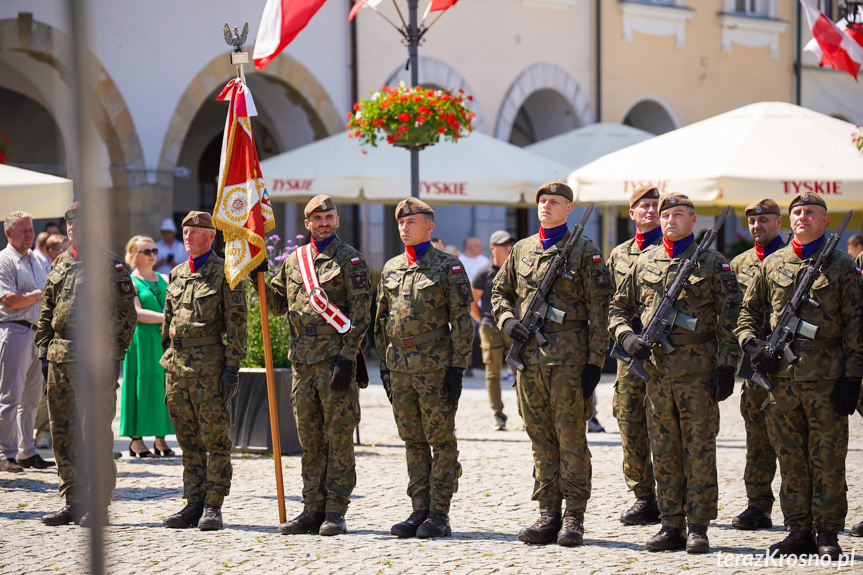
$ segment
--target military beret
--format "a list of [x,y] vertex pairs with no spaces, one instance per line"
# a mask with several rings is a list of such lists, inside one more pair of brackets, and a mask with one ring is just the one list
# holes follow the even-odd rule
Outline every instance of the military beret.
[[657,188],[651,185],[644,185],[635,189],[631,195],[630,200],[630,208],[634,208],[635,206],[640,200],[645,198],[656,199],[660,199],[660,194]]
[[777,202],[768,198],[763,198],[752,203],[746,208],[745,213],[746,216],[753,216],[769,214],[781,215],[781,211]]
[[335,204],[331,197],[327,195],[317,195],[308,202],[304,209],[304,215],[307,220],[313,212],[324,212],[332,210],[336,208]]
[[822,197],[813,193],[803,193],[796,196],[789,205],[789,214],[793,208],[798,205],[817,205],[827,209],[826,203]]
[[76,201],[68,206],[64,214],[64,219],[67,221],[72,221],[78,219],[83,216],[82,206],[80,201]]
[[421,214],[425,214],[434,217],[435,214],[433,209],[427,204],[416,198],[410,197],[400,202],[397,206],[395,213],[396,220],[410,215]]
[[659,211],[660,213],[666,209],[682,206],[687,206],[694,209],[694,204],[686,195],[678,193],[670,193],[660,197]]
[[211,229],[215,229],[212,223],[212,218],[209,213],[200,211],[190,211],[182,222],[182,227],[194,227]]
[[565,183],[558,181],[552,181],[544,184],[536,191],[535,202],[538,204],[540,196],[544,194],[554,195],[558,195],[566,198],[569,202],[573,202],[574,195],[572,189]]

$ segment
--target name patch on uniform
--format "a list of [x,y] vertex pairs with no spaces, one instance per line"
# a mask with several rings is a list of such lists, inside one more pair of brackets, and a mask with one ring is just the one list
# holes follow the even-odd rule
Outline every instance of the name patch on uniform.
[[597,263],[601,261],[601,255],[597,254],[596,254],[592,256],[592,261],[595,263]]
[[452,266],[452,272],[455,273],[461,273],[462,269],[461,266],[457,265],[453,265],[455,266]]
[[645,269],[656,274],[661,274],[660,270],[654,266],[650,265],[645,265]]
[[359,257],[352,257],[351,259],[351,263],[354,265],[356,265],[360,264],[361,261]]
[[777,268],[777,272],[789,278],[793,278],[794,274],[790,271],[784,268],[780,267],[781,268]]
[[533,261],[527,258],[528,257],[523,257],[521,261],[525,264],[529,266],[531,266],[533,265]]

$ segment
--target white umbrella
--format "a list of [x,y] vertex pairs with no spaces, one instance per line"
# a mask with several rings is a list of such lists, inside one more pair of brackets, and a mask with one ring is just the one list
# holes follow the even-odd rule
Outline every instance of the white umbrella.
[[576,169],[607,154],[646,140],[653,137],[651,133],[632,127],[621,124],[605,123],[594,123],[524,147],[528,150],[567,166],[571,169]]
[[[346,133],[341,133],[262,161],[261,169],[272,200],[302,199],[319,194],[358,201],[398,201],[410,195],[410,157],[407,151],[384,143],[363,153],[357,141],[348,138]],[[536,189],[549,180],[564,178],[569,171],[567,167],[492,137],[476,132],[456,143],[442,142],[426,148],[420,153],[420,197],[438,202],[453,202],[473,204],[520,204],[525,202],[523,195],[531,202]]]
[[863,159],[850,141],[855,125],[792,104],[773,102],[763,102],[745,106],[664,134],[605,156],[573,172],[569,177],[569,183],[577,193],[579,201],[625,205],[635,187],[644,184],[656,185],[663,193],[677,192],[685,194],[698,203],[744,207],[759,197],[770,197],[786,205],[797,193],[808,192],[823,195],[830,208],[863,206]]
[[35,218],[51,218],[61,216],[73,199],[73,184],[71,180],[27,170],[11,166],[0,164],[0,216],[16,211],[24,211],[29,213]]

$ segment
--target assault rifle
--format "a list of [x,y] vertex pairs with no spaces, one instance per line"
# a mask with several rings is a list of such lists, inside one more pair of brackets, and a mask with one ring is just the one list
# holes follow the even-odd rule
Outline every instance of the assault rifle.
[[[698,266],[698,258],[709,248],[725,221],[730,209],[730,205],[723,210],[718,218],[714,227],[710,228],[698,246],[694,254],[682,263],[661,301],[659,307],[645,327],[639,337],[652,348],[657,343],[661,344],[665,353],[672,354],[676,349],[668,337],[675,325],[693,332],[697,326],[698,319],[686,315],[679,312],[673,307],[685,286],[698,291],[696,287],[688,282],[689,277]],[[629,364],[626,370],[646,382],[650,379],[641,359],[631,357],[619,346],[614,346],[610,354],[614,357]]]
[[[565,320],[565,313],[548,305],[547,298],[551,288],[558,276],[568,280],[573,280],[572,273],[564,268],[571,249],[581,236],[594,207],[592,202],[587,208],[580,223],[572,232],[563,248],[554,257],[549,265],[529,306],[520,321],[537,340],[540,346],[544,346],[548,342],[540,330],[547,319],[562,324]],[[521,360],[520,355],[526,342],[518,342],[514,341],[506,358],[506,362],[514,367],[519,371],[523,371],[525,366]]]
[[[819,308],[820,303],[809,297],[809,291],[828,263],[850,219],[852,211],[848,211],[838,230],[829,237],[823,250],[813,266],[804,268],[797,276],[797,286],[765,344],[765,350],[778,360],[780,351],[790,365],[799,358],[791,348],[791,343],[797,335],[810,339],[816,339],[818,327],[800,319],[799,313],[805,302]],[[746,373],[742,367],[739,375],[769,390],[773,387],[768,377],[750,366]]]

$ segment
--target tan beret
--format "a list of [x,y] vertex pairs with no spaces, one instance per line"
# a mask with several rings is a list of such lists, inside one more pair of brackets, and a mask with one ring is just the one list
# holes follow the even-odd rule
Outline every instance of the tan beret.
[[209,213],[200,211],[190,211],[186,217],[182,220],[182,227],[194,227],[211,229],[215,229],[212,223],[212,218]]
[[645,198],[656,199],[660,199],[660,194],[657,188],[651,185],[644,185],[635,189],[631,195],[630,200],[630,208],[634,208],[635,206],[640,200]]
[[660,200],[659,211],[660,213],[666,209],[682,206],[687,206],[693,208],[695,207],[692,201],[686,195],[678,193],[670,193],[661,197]]
[[777,215],[781,215],[781,211],[777,202],[772,199],[767,198],[763,198],[752,203],[746,208],[745,213],[746,216],[754,216],[770,214]]
[[544,184],[536,191],[535,202],[538,204],[540,196],[544,194],[554,195],[558,195],[566,198],[569,202],[573,202],[574,195],[572,189],[565,183],[558,181],[552,181]]
[[826,203],[822,197],[813,193],[806,192],[798,195],[793,199],[789,205],[789,213],[796,205],[815,205],[820,206],[826,209],[827,208]]
[[397,206],[395,213],[396,220],[408,216],[418,214],[425,214],[434,217],[435,214],[433,209],[427,204],[416,198],[410,197],[400,202]]
[[67,221],[72,221],[78,219],[83,216],[83,212],[82,207],[80,201],[76,201],[68,206],[64,214],[64,219]]
[[304,208],[304,215],[307,220],[313,212],[323,212],[332,210],[336,208],[335,204],[331,197],[327,195],[318,195],[311,199]]

